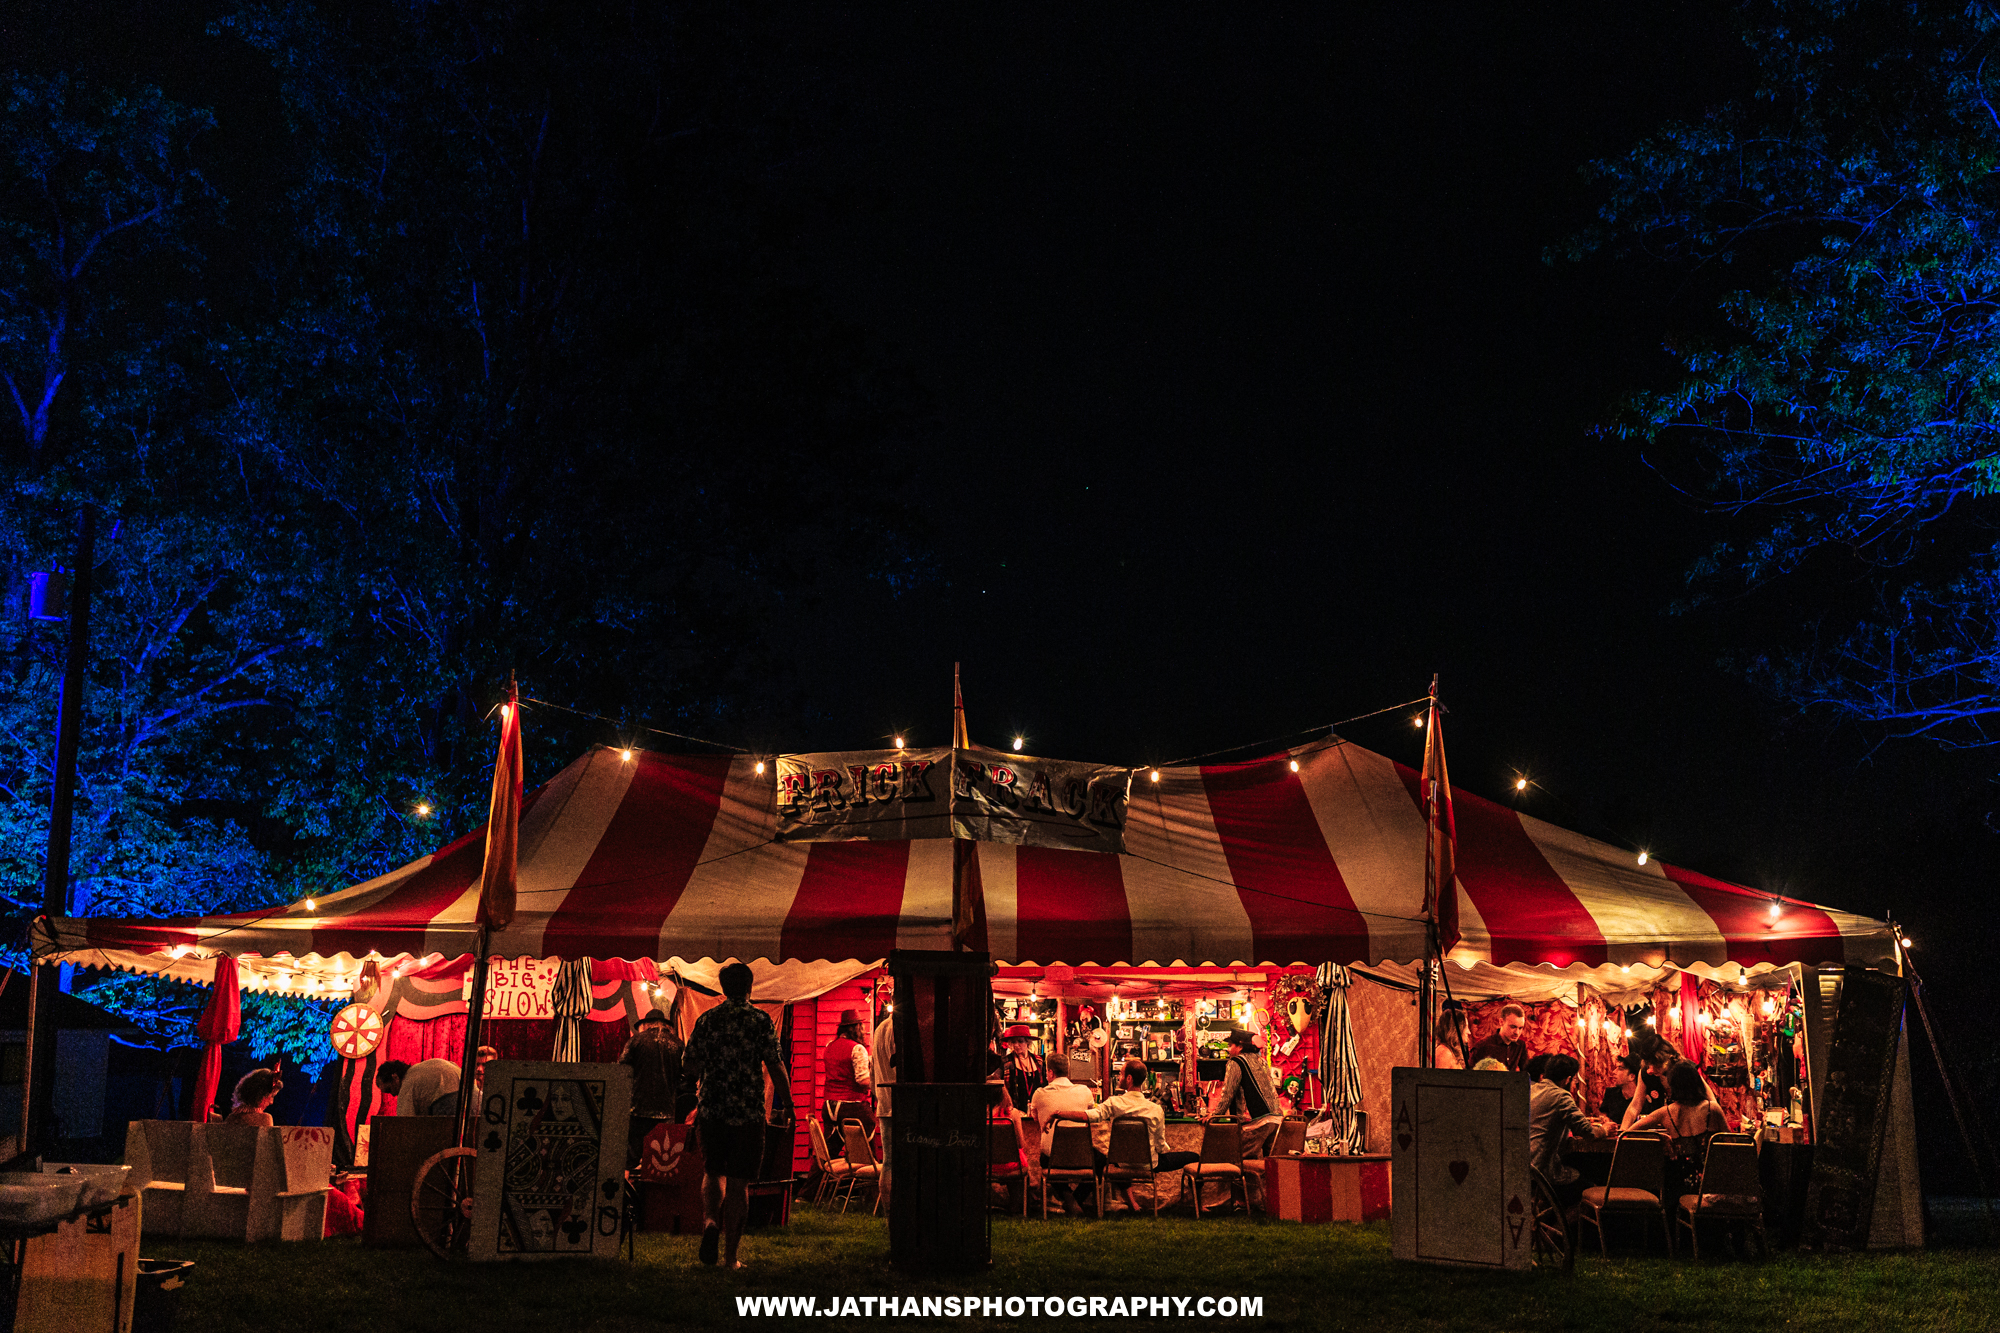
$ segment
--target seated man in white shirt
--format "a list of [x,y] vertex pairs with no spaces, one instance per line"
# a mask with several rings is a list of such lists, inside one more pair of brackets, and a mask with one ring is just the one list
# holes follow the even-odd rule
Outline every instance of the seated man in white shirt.
[[[1047,1168],[1052,1140],[1051,1122],[1061,1113],[1070,1112],[1062,1118],[1082,1120],[1095,1103],[1089,1086],[1073,1083],[1068,1077],[1068,1061],[1059,1054],[1048,1058],[1049,1081],[1035,1092],[1028,1111],[1037,1122],[1040,1130],[1042,1165]],[[1082,1206],[1067,1183],[1059,1184],[1055,1197],[1067,1213],[1082,1213]]]
[[[1144,1093],[1149,1071],[1144,1062],[1136,1058],[1126,1060],[1121,1068],[1118,1092],[1101,1104],[1089,1107],[1081,1113],[1067,1110],[1054,1110],[1050,1118],[1084,1121],[1092,1125],[1094,1151],[1100,1171],[1107,1164],[1111,1121],[1121,1116],[1138,1116],[1146,1122],[1153,1166],[1159,1172],[1177,1170],[1199,1158],[1199,1152],[1169,1150],[1165,1133],[1165,1114],[1163,1108]],[[1128,1184],[1125,1194],[1125,1206],[1134,1208]]]

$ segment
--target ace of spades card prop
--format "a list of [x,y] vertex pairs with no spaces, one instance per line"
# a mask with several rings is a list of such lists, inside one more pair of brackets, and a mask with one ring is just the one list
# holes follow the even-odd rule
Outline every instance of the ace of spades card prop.
[[495,1061],[487,1066],[473,1142],[476,1152],[470,1258],[486,1260],[615,1255],[619,1245],[631,1093],[631,1070],[625,1065]]
[[1526,1269],[1532,1261],[1532,1199],[1528,1134],[1530,1077],[1526,1073],[1398,1068],[1392,1071],[1391,1129],[1392,1253],[1398,1259],[1467,1266]]

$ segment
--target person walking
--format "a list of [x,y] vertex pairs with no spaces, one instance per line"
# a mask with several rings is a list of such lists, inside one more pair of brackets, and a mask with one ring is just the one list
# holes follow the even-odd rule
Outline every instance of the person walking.
[[790,1086],[772,1019],[748,1002],[754,977],[749,966],[731,962],[718,974],[725,1002],[698,1017],[684,1052],[683,1069],[700,1080],[696,1130],[704,1165],[702,1188],[705,1223],[699,1250],[701,1263],[714,1266],[719,1244],[725,1269],[741,1270],[738,1249],[748,1210],[748,1185],[760,1172],[766,1144],[766,1117],[763,1075],[768,1071],[773,1085],[773,1106],[783,1120],[790,1120],[792,1105]]

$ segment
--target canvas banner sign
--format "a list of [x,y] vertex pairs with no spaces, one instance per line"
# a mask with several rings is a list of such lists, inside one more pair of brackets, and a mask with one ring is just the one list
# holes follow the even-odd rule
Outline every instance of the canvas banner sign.
[[777,836],[780,841],[945,838],[954,836],[982,841],[1116,853],[1121,852],[1132,769],[1065,761],[975,747],[957,752],[955,775],[951,748],[782,755],[777,762]]

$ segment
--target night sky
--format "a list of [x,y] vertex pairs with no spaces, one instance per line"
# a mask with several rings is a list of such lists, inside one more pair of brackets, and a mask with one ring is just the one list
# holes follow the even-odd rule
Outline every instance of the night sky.
[[[1670,615],[1690,561],[1726,532],[1625,443],[1591,434],[1624,392],[1665,380],[1662,338],[1690,318],[1670,275],[1609,261],[1549,266],[1541,256],[1590,216],[1579,165],[1744,90],[1749,68],[1721,6],[1686,3],[1626,13],[1583,4],[1528,13],[1471,5],[1258,18],[1187,8],[1145,22],[1057,9],[986,19],[922,9],[866,31],[820,34],[848,90],[842,118],[800,174],[800,195],[818,200],[798,246],[808,276],[903,363],[934,402],[936,439],[912,465],[949,587],[913,599],[878,654],[830,672],[826,711],[788,746],[865,746],[896,727],[933,741],[946,735],[950,663],[962,660],[974,739],[1068,757],[1153,763],[1292,732],[1417,697],[1441,674],[1454,780],[1489,797],[1509,795],[1517,769],[1544,786],[1524,801],[1530,812],[1726,877],[1873,915],[1891,910],[1940,943],[1990,839],[1985,759],[1802,726],[1717,663],[1725,652],[1777,642],[1791,609],[1781,601]],[[1342,729],[1351,739],[1416,763],[1420,743],[1403,713]]]

